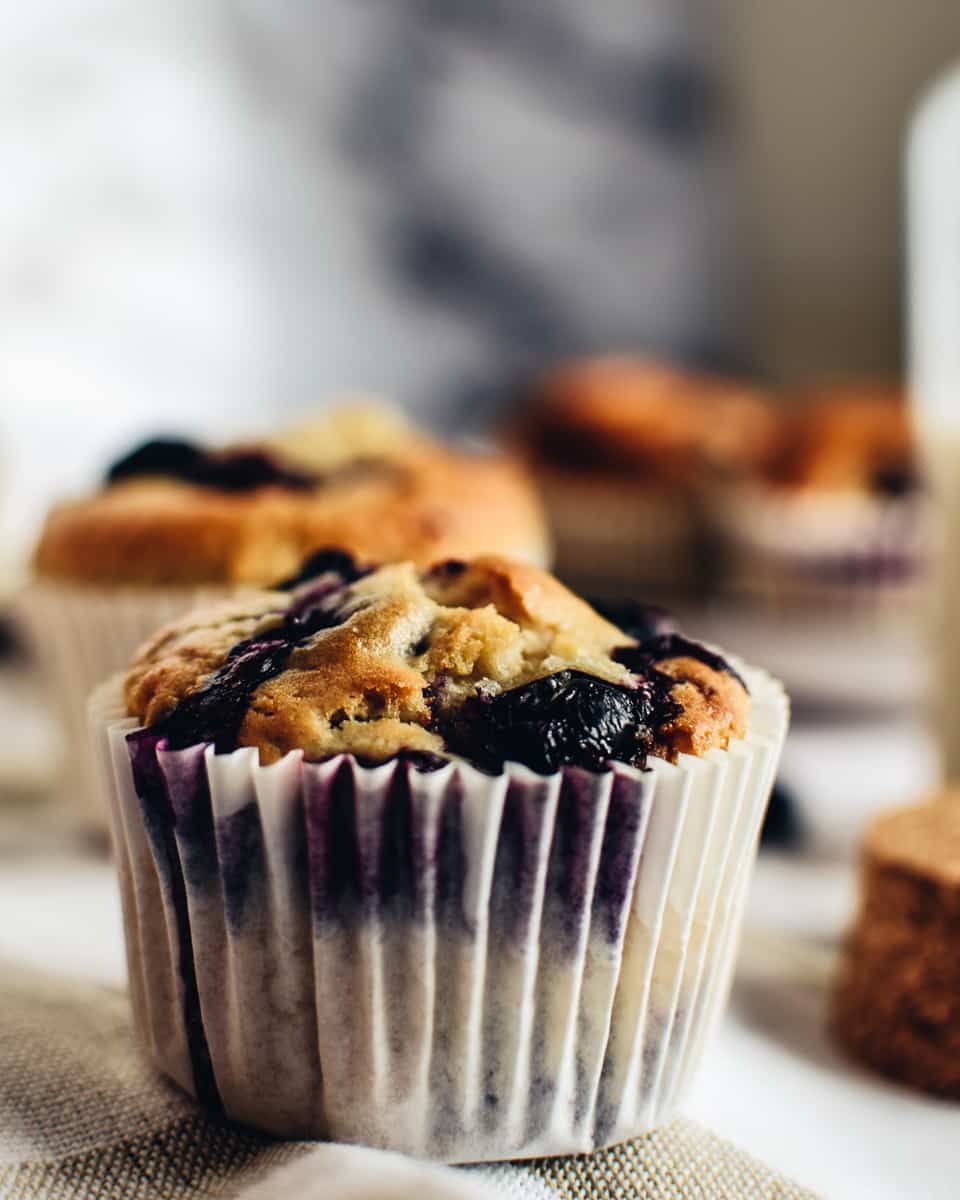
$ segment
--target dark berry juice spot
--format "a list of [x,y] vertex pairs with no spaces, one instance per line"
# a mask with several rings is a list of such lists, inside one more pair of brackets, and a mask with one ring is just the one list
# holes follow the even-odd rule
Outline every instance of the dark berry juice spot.
[[466,561],[455,559],[447,559],[434,564],[429,571],[429,576],[434,579],[441,580],[448,580],[457,578],[467,570],[468,565]]
[[730,675],[748,690],[745,682],[725,658],[700,644],[675,633],[666,633],[644,640],[637,646],[618,647],[611,656],[633,673],[642,676],[648,674],[656,662],[671,658],[688,657],[701,662],[713,670]]
[[641,642],[647,639],[670,632],[675,626],[666,610],[659,606],[643,604],[634,602],[591,598],[590,602],[592,606],[600,615],[623,631],[627,636]]
[[207,742],[213,743],[218,752],[229,752],[236,748],[239,732],[254,693],[260,686],[279,675],[285,668],[293,650],[317,633],[341,623],[343,592],[346,584],[339,575],[328,571],[325,585],[297,598],[277,628],[238,643],[232,647],[221,667],[199,688],[183,697],[168,716],[152,727],[152,732],[166,739],[170,747],[176,749]]
[[305,560],[296,574],[274,585],[275,589],[290,591],[321,576],[336,575],[344,584],[353,582],[370,572],[371,568],[361,568],[350,554],[337,548],[324,548],[313,553]]
[[146,442],[113,464],[107,471],[106,480],[109,485],[128,478],[147,475],[164,475],[179,478],[189,478],[206,456],[206,452],[198,446],[183,439],[154,439]]
[[241,643],[234,647],[223,666],[213,674],[204,686],[183,698],[169,715],[153,729],[166,738],[170,747],[176,749],[211,741],[220,752],[229,751],[235,747],[240,727],[249,707],[250,699],[256,688],[282,671],[293,648],[292,643],[281,637],[276,639]]
[[614,760],[642,767],[652,746],[654,734],[670,704],[664,684],[657,678],[647,678],[634,687],[622,687],[575,670],[565,670],[494,696],[477,696],[466,704],[438,715],[435,722],[450,752],[462,755],[486,770],[499,771],[506,761],[516,761],[540,773],[551,773],[568,764],[599,772]]

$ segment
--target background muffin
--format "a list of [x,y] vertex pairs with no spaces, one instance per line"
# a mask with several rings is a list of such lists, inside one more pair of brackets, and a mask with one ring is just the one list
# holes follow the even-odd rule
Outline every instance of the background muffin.
[[773,437],[773,416],[760,393],[748,385],[640,358],[610,357],[570,364],[547,375],[536,387],[518,433],[543,492],[556,546],[558,573],[597,593],[644,590],[656,598],[700,593],[708,581],[711,560],[702,535],[701,509],[713,478],[749,468],[768,453]]
[[341,558],[317,562],[320,574],[287,592],[257,593],[177,621],[144,646],[124,679],[101,690],[93,705],[108,769],[138,1027],[157,1064],[190,1091],[240,1120],[283,1134],[359,1141],[457,1161],[587,1150],[650,1127],[674,1109],[725,996],[744,887],[787,717],[782,691],[761,672],[736,670],[718,655],[671,633],[631,638],[539,570],[494,558],[444,564],[420,574],[410,563],[365,570]]
[[[103,487],[91,496],[59,505],[48,517],[35,552],[35,579],[19,606],[64,717],[71,754],[87,744],[83,703],[92,686],[123,666],[138,644],[157,626],[195,603],[225,595],[238,586],[269,585],[295,573],[306,556],[321,546],[339,546],[362,556],[430,562],[438,557],[498,550],[543,563],[549,552],[538,501],[521,468],[503,457],[470,455],[444,446],[416,431],[394,412],[366,407],[340,413],[271,442],[212,451],[174,440],[150,442],[113,466]],[[90,820],[102,822],[91,765],[70,782]]]
[[497,550],[544,563],[548,554],[539,508],[521,469],[502,457],[469,455],[426,438],[388,410],[381,414],[365,409],[339,414],[266,443],[211,451],[177,440],[148,443],[112,467],[104,488],[89,497],[60,504],[48,517],[35,553],[36,572],[43,578],[112,586],[269,584],[296,572],[306,555],[319,548],[333,545],[364,556],[403,557],[426,563],[443,556]]
[[894,386],[867,383],[823,386],[800,395],[783,412],[776,451],[755,464],[759,469],[744,473],[717,508],[728,548],[726,587],[738,595],[780,605],[825,604],[903,607],[905,598],[912,601],[926,569],[929,546],[926,524],[928,517],[916,448],[902,391]]
[[707,622],[710,635],[769,665],[786,683],[796,699],[860,710],[900,706],[922,699],[929,674],[919,623],[930,571],[932,512],[924,488],[902,390],[882,383],[825,385],[782,400],[775,451],[717,488],[709,512],[713,543],[719,556],[714,610]]

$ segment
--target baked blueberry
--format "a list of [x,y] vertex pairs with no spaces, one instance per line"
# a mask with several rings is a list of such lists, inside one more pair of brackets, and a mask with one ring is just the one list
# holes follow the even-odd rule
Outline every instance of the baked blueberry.
[[277,486],[298,490],[313,488],[319,482],[316,477],[282,463],[273,455],[258,449],[239,449],[211,453],[188,441],[179,439],[156,439],[147,442],[112,465],[106,476],[108,484],[143,476],[162,475],[196,485],[231,492],[252,491],[265,486]]
[[158,438],[149,440],[113,463],[106,473],[106,482],[112,484],[126,479],[148,475],[162,475],[188,480],[206,457],[206,452],[195,444],[183,439],[169,438]]
[[638,645],[621,648],[615,651],[614,657],[629,668],[640,673],[659,660],[686,658],[697,660],[714,671],[729,674],[746,689],[743,679],[722,655],[676,633],[665,633],[646,638],[640,641]]
[[592,605],[602,616],[617,626],[631,638],[642,642],[649,638],[671,631],[674,627],[672,619],[666,610],[659,605],[601,598],[591,598]]
[[568,764],[600,772],[615,760],[642,767],[654,741],[655,729],[676,711],[669,698],[669,682],[652,674],[631,687],[620,686],[578,671],[564,670],[491,696],[482,693],[437,722],[448,750],[467,758],[486,770],[498,771],[509,761],[519,762],[539,772],[551,773]]
[[333,548],[325,548],[309,556],[295,574],[275,585],[278,590],[290,591],[320,576],[333,575],[337,577],[344,583],[353,582],[367,572],[364,568],[359,567],[353,556],[345,551]]

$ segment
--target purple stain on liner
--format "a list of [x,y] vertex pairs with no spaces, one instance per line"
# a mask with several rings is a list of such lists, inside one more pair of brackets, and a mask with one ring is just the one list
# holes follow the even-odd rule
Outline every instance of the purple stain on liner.
[[[549,853],[552,830],[552,783],[544,779],[513,776],[508,780],[490,887],[488,914],[488,978],[485,986],[489,995],[498,999],[498,979],[502,970],[511,971],[516,964],[517,954],[527,951],[542,935],[536,912],[540,897],[538,886],[543,858]],[[516,1014],[500,1003],[485,1004],[482,1020],[484,1105],[479,1118],[486,1129],[496,1125],[501,1104],[500,1086],[513,1087],[513,1064],[507,1061],[515,1033]]]
[[204,891],[218,886],[219,866],[214,834],[214,819],[205,762],[205,744],[182,750],[170,750],[162,744],[156,750],[157,759],[163,774],[173,814],[175,834],[186,885],[192,890]]
[[595,887],[599,885],[602,862],[598,862],[596,881],[590,880],[590,860],[597,842],[606,832],[598,829],[598,800],[595,795],[599,777],[574,767],[564,769],[558,800],[546,880],[544,918],[552,944],[559,954],[574,956],[593,911]]
[[349,760],[343,759],[326,779],[316,765],[306,763],[303,769],[304,811],[311,904],[314,926],[319,927],[331,921],[349,922],[355,919],[361,907],[361,886],[356,859],[357,836],[354,801],[355,788]]
[[[531,1078],[528,1087],[525,1123],[525,1139],[531,1141],[541,1136],[547,1131],[556,1093],[556,1082],[550,1075],[538,1074]],[[535,1042],[532,1048],[532,1055],[535,1061],[543,1058],[542,1034]]]
[[624,935],[637,876],[642,836],[649,807],[652,784],[647,775],[639,783],[624,772],[615,770],[606,821],[594,895],[593,914],[594,925],[610,946],[620,945]]
[[458,775],[452,774],[443,790],[432,854],[422,865],[432,871],[434,880],[436,920],[446,929],[460,933],[473,933],[465,911],[463,889],[467,871],[467,853],[464,844],[465,832],[462,819],[463,791]]
[[216,827],[216,843],[219,854],[224,906],[228,928],[232,934],[240,933],[247,911],[256,911],[256,905],[265,899],[266,859],[260,812],[256,802],[252,801],[240,809],[220,819]]
[[592,894],[588,890],[591,851],[595,836],[596,812],[599,801],[593,775],[575,768],[564,771],[557,807],[546,885],[544,923],[549,925],[549,935],[562,954],[570,956],[575,955],[585,920],[589,915]]
[[504,804],[491,885],[489,937],[492,943],[509,941],[521,945],[527,941],[532,929],[533,915],[541,856],[549,848],[549,836],[545,832],[548,810],[550,784],[545,781],[526,781],[513,776],[509,779]]
[[[594,882],[591,878],[591,857],[602,849],[603,829],[598,827],[601,813],[607,803],[594,774],[575,768],[568,768],[563,772],[557,806],[545,885],[540,940],[548,961],[558,958],[573,964],[586,950],[585,938],[589,935],[594,895]],[[541,1029],[534,1032],[530,1056],[531,1081],[527,1136],[532,1138],[545,1125],[553,1104],[556,1088],[551,1065],[547,1060],[547,1045]],[[554,1000],[545,991],[542,977],[537,980],[538,1003],[549,1006]],[[568,1001],[575,1006],[579,1001],[575,994]],[[563,984],[571,983],[572,975],[568,974]],[[564,1012],[565,1020],[572,1014]]]
[[184,868],[178,849],[175,827],[179,816],[181,828],[196,833],[200,826],[191,822],[191,810],[203,808],[203,797],[195,794],[193,804],[177,790],[176,804],[172,803],[158,754],[164,739],[149,731],[139,730],[128,734],[126,739],[136,793],[140,802],[145,828],[152,847],[160,884],[174,910],[177,936],[177,966],[183,990],[184,1024],[193,1071],[196,1097],[203,1104],[217,1111],[222,1110],[203,1024],[190,924]]
[[384,801],[384,806],[377,828],[373,831],[379,842],[376,855],[369,858],[370,873],[366,876],[364,892],[365,906],[369,911],[378,911],[392,919],[423,920],[420,890],[422,877],[415,868],[416,841],[422,834],[414,820],[407,763],[397,762]]

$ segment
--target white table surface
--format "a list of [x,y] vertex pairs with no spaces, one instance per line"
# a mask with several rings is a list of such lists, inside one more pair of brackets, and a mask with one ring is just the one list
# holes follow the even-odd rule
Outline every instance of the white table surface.
[[[880,1079],[850,1064],[830,1043],[824,1025],[826,986],[838,939],[852,912],[855,888],[849,860],[825,857],[850,843],[866,812],[929,786],[934,768],[930,747],[919,725],[876,721],[866,726],[806,725],[795,731],[786,760],[786,776],[804,798],[816,856],[761,855],[753,886],[732,1005],[685,1109],[687,1113],[830,1200],[956,1200],[960,1193],[960,1105],[939,1102]],[[58,971],[114,982],[124,980],[124,965],[118,896],[109,863],[65,848],[52,851],[29,804],[0,805],[0,954]],[[4,827],[24,831],[16,849],[2,836]]]

